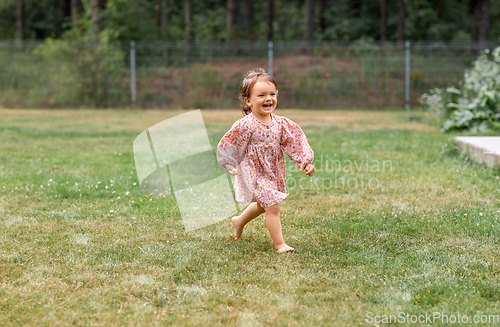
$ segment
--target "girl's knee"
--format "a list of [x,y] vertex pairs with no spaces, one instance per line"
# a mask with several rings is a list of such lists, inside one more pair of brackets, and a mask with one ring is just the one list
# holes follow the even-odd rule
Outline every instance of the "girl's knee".
[[279,204],[278,204],[271,206],[263,209],[265,209],[266,214],[279,215],[280,209],[280,208]]

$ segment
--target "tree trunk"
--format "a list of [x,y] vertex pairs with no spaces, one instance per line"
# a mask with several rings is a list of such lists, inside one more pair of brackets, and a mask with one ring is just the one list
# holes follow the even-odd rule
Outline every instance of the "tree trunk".
[[273,31],[274,11],[274,0],[268,0],[267,13],[267,39],[268,41],[272,41],[273,39]]
[[387,0],[380,0],[381,2],[381,41],[386,41],[387,37]]
[[99,0],[91,0],[91,11],[92,25],[97,34],[97,32],[99,29]]
[[187,42],[191,42],[193,38],[192,23],[192,14],[193,4],[192,0],[185,0],[184,3],[184,12],[185,32],[185,39]]
[[23,39],[25,39],[25,18],[24,1],[22,0],[17,0],[16,5],[16,38],[18,41],[20,45]]
[[477,0],[474,10],[475,22],[475,38],[479,43],[480,50],[485,50],[488,46],[489,36],[491,21],[491,6],[492,8],[491,0]]
[[234,28],[236,24],[237,11],[238,5],[238,1],[236,0],[227,0],[227,8],[226,29],[226,38],[227,40],[234,39]]
[[162,14],[163,16],[161,22],[161,26],[162,36],[168,36],[166,32],[168,28],[168,25],[170,17],[170,1],[168,0],[163,0],[162,3]]
[[163,16],[162,25],[165,27],[169,21],[170,17],[170,0],[163,0],[162,3],[163,9],[162,7],[163,12]]
[[254,29],[252,25],[253,23],[253,1],[247,0],[245,1],[244,2],[244,12],[243,21],[245,38],[248,40],[253,40],[255,37],[254,32],[253,34]]
[[352,3],[351,4],[351,7],[353,10],[354,17],[358,18],[361,17],[362,10],[363,4],[363,0],[352,0],[348,2]]
[[66,18],[71,16],[71,0],[62,0],[62,16],[66,21]]
[[77,21],[78,12],[80,12],[82,7],[81,4],[81,0],[71,0],[71,14],[73,25],[74,26],[76,25]]
[[320,5],[320,12],[319,27],[321,31],[322,35],[324,33],[327,27],[327,21],[325,15],[326,10],[328,7],[328,0],[321,0]]
[[397,37],[399,43],[402,43],[404,40],[405,25],[406,11],[406,7],[405,0],[399,0],[398,24]]
[[155,8],[156,23],[157,27],[160,32],[159,34],[161,34],[162,20],[162,15],[163,17],[162,10],[162,0],[157,0],[156,3],[157,1]]
[[309,46],[313,44],[314,22],[314,9],[315,5],[314,0],[306,0],[305,7],[304,31],[304,38]]
[[[163,39],[170,39],[170,36],[167,31],[169,26],[168,25],[170,22],[170,4],[171,4],[169,0],[163,0],[162,3],[162,12],[163,16],[161,22],[162,22],[161,31],[161,35]],[[163,48],[163,59],[166,67],[170,65],[171,52],[171,49],[167,46]]]

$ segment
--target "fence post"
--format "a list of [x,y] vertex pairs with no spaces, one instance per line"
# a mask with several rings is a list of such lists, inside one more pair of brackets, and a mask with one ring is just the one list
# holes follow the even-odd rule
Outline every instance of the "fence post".
[[135,108],[136,102],[136,69],[135,48],[135,41],[131,41],[130,46],[130,60],[131,80],[131,104],[132,108]]
[[273,74],[273,41],[268,41],[268,74],[272,76]]
[[408,109],[410,108],[410,41],[406,41],[405,44],[405,108]]

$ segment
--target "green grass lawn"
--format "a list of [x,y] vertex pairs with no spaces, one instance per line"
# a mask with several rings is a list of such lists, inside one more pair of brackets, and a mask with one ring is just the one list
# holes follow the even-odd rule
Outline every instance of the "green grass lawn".
[[[310,180],[289,165],[288,180],[290,195],[282,204],[282,224],[285,241],[296,249],[294,253],[276,254],[262,215],[247,226],[240,241],[234,241],[230,219],[186,234],[174,197],[167,195],[152,195],[142,192],[138,184],[132,148],[133,139],[147,128],[181,112],[177,111],[21,110],[0,109],[0,326],[53,326],[57,325],[106,326],[289,326],[356,326],[375,325],[375,315],[396,315],[410,320],[437,312],[448,316],[448,323],[437,317],[432,326],[449,325],[455,317],[470,324],[475,315],[491,321],[481,326],[495,325],[488,315],[500,315],[500,231],[500,170],[472,164],[458,151],[449,134],[441,134],[429,116],[404,112],[342,111],[276,111],[300,124],[315,152],[317,173]],[[202,111],[213,147],[241,114],[235,111]]]

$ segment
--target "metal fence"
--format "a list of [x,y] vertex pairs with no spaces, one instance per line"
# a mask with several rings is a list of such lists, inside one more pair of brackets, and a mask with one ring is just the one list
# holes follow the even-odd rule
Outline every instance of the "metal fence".
[[[43,42],[24,42],[0,41],[0,107],[85,107],[108,108],[138,107],[143,108],[234,108],[239,106],[238,91],[243,75],[250,69],[261,67],[271,71],[278,83],[280,108],[400,108],[406,105],[418,106],[418,96],[432,88],[457,85],[463,77],[464,71],[480,53],[480,45],[475,43],[417,42],[396,43],[358,42],[317,42],[310,44],[302,42],[200,42],[186,43],[134,42],[107,44],[75,43],[59,40],[50,40]],[[500,45],[491,42],[490,49]]]

